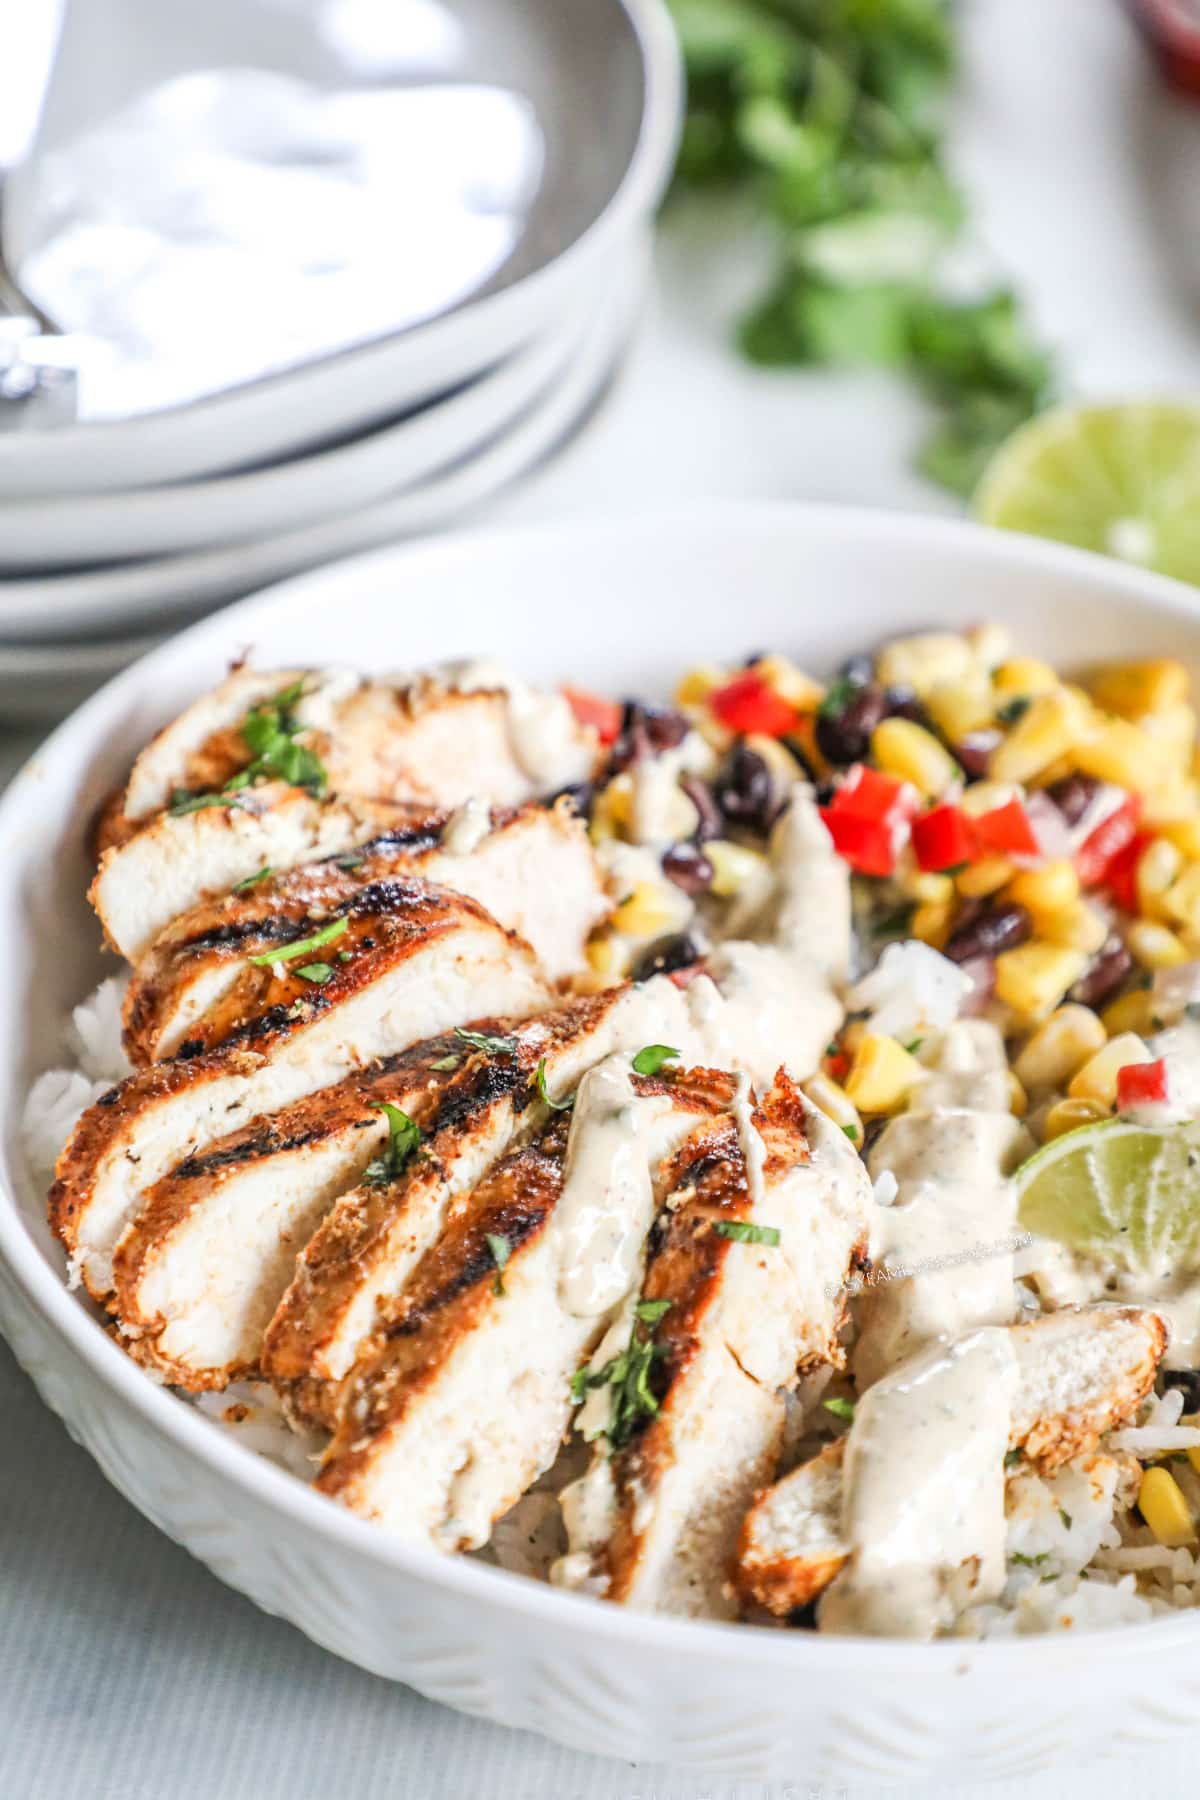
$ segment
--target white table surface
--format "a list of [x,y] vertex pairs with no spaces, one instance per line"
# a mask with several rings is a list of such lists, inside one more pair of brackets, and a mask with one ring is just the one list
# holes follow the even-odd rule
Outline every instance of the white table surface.
[[[802,1770],[788,1787],[698,1780],[678,1771],[602,1762],[455,1716],[336,1660],[223,1586],[140,1518],[71,1443],[0,1348],[0,1800],[378,1800],[809,1800]],[[1097,396],[1200,388],[1200,113],[1173,108],[1150,80],[1114,0],[976,0],[966,7],[969,45],[957,158],[997,265],[1018,277],[1079,391]],[[622,377],[583,436],[532,482],[491,509],[491,518],[527,521],[723,495],[842,499],[921,509],[948,505],[906,469],[906,456],[921,427],[921,407],[885,378],[753,372],[727,349],[728,326],[754,275],[753,259],[689,217],[670,219],[660,238],[657,290]],[[956,1794],[1114,1800],[1134,1788],[1132,1768],[1104,1766]],[[1195,1745],[1138,1760],[1137,1789],[1171,1795],[1195,1784]],[[33,742],[0,739],[0,779]]]

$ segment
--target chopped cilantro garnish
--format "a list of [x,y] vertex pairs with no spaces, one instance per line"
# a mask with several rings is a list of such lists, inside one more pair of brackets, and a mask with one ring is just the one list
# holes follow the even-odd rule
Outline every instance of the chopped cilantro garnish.
[[340,870],[348,872],[361,867],[365,859],[362,854],[355,852],[346,852],[333,859],[335,864]]
[[255,781],[274,778],[305,789],[318,798],[327,786],[327,772],[316,753],[296,740],[304,728],[295,716],[295,708],[304,693],[304,680],[292,684],[270,701],[263,701],[249,710],[241,726],[241,737],[253,756],[250,764],[235,779],[241,787]]
[[1065,1508],[1060,1505],[1057,1510],[1061,1521],[1064,1527],[1068,1530],[1072,1529],[1073,1521],[1072,1515]]
[[780,1243],[781,1234],[779,1229],[772,1226],[759,1225],[743,1221],[731,1221],[721,1220],[715,1222],[713,1228],[717,1234],[732,1241],[776,1246]]
[[246,877],[235,885],[232,891],[236,893],[248,891],[271,876],[275,872],[270,865],[265,865],[255,873]]
[[835,1396],[822,1401],[823,1408],[836,1417],[848,1423],[852,1423],[855,1417],[855,1408],[854,1403],[842,1397]]
[[168,809],[171,816],[180,816],[208,808],[218,806],[227,808],[237,806],[238,802],[225,793],[212,792],[196,793],[189,793],[185,790],[175,790]]
[[1017,1551],[1010,1553],[1009,1559],[1015,1566],[1032,1568],[1039,1567],[1048,1560],[1049,1552],[1044,1552],[1032,1555]]
[[485,1239],[494,1263],[496,1271],[493,1282],[493,1290],[496,1295],[503,1295],[505,1291],[503,1277],[503,1272],[508,1262],[512,1247],[509,1239],[505,1235],[488,1233]]
[[1027,695],[1018,695],[997,709],[996,716],[1003,724],[1013,724],[1020,720],[1029,709],[1032,704],[1032,697]]
[[1007,1468],[1012,1468],[1019,1464],[1023,1458],[1023,1451],[1019,1448],[1014,1448],[1007,1451],[1004,1458],[1004,1466]]
[[247,960],[254,965],[266,967],[278,962],[285,963],[323,947],[339,938],[349,929],[349,919],[343,916],[332,921],[324,927],[307,937],[252,956]]
[[653,1044],[645,1047],[633,1057],[632,1068],[638,1074],[644,1076],[652,1076],[660,1072],[667,1062],[679,1059],[680,1053],[677,1049],[661,1044]]
[[878,938],[903,937],[907,932],[916,910],[916,902],[904,901],[878,919],[872,922],[871,929],[873,935]]
[[474,1032],[464,1028],[455,1027],[455,1035],[470,1047],[486,1055],[505,1056],[514,1057],[518,1048],[518,1040],[514,1035],[500,1036]]
[[429,1065],[434,1072],[447,1072],[458,1068],[462,1060],[460,1056],[450,1053]]
[[636,1318],[640,1321],[652,1324],[657,1323],[671,1309],[673,1302],[667,1298],[658,1300],[646,1300],[638,1302],[635,1307]]
[[399,1176],[419,1147],[421,1135],[419,1128],[406,1112],[388,1102],[375,1102],[374,1108],[383,1112],[387,1119],[389,1131],[388,1141],[382,1153],[368,1165],[362,1177],[362,1184],[370,1186],[385,1186]]
[[916,1037],[910,1041],[905,1047],[908,1053],[915,1056],[923,1046],[924,1040],[922,1037]]
[[573,1094],[560,1101],[552,1100],[547,1091],[545,1072],[545,1057],[538,1061],[533,1082],[542,1101],[554,1111],[566,1111],[572,1108],[575,1098]]
[[859,1127],[852,1123],[846,1123],[841,1126],[842,1133],[852,1142],[857,1142],[859,1131]]
[[819,717],[830,719],[837,719],[855,696],[860,692],[861,685],[845,675],[836,679],[825,692],[818,708]]
[[323,986],[332,978],[333,968],[328,962],[316,961],[309,964],[301,965],[296,972],[299,977],[316,985]]

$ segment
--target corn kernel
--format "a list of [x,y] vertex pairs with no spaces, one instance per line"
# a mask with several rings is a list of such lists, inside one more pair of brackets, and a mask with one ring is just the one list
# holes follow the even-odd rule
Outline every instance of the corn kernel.
[[1065,857],[1049,861],[1038,868],[1017,872],[1010,885],[1009,896],[1013,901],[1026,907],[1036,918],[1043,913],[1061,912],[1069,908],[1079,899],[1080,887],[1078,876],[1072,862]]
[[955,879],[959,893],[970,898],[985,897],[1008,885],[1014,874],[1013,865],[1006,859],[995,857],[983,859],[963,870]]
[[590,938],[586,948],[587,961],[594,974],[609,979],[618,979],[623,965],[626,949],[612,932],[601,931]]
[[630,824],[633,810],[633,780],[629,772],[623,772],[612,779],[596,798],[593,808],[591,822],[591,835],[594,842],[603,842],[618,836]]
[[715,689],[725,684],[727,677],[725,671],[715,665],[699,665],[685,672],[676,689],[675,700],[679,706],[700,706]]
[[938,682],[957,679],[967,674],[972,664],[972,650],[964,637],[950,633],[927,633],[894,640],[881,651],[877,659],[877,678],[883,686],[908,686],[923,698]]
[[1090,711],[1077,695],[1063,687],[1039,694],[991,755],[988,774],[995,780],[1024,783],[1081,743],[1091,728]]
[[1009,1110],[1016,1118],[1023,1118],[1028,1110],[1028,1098],[1024,1087],[1014,1072],[1010,1070],[1007,1077],[1009,1094]]
[[1181,872],[1183,864],[1182,853],[1167,839],[1158,838],[1151,841],[1139,857],[1135,872],[1135,887],[1139,911],[1147,917],[1163,919],[1167,894]]
[[1048,1112],[1042,1122],[1041,1132],[1043,1141],[1047,1142],[1079,1127],[1109,1116],[1108,1109],[1098,1102],[1084,1099],[1068,1099],[1057,1102]]
[[1067,1088],[1069,1097],[1077,1099],[1091,1099],[1110,1107],[1116,1102],[1118,1072],[1126,1066],[1151,1060],[1149,1051],[1141,1038],[1132,1033],[1123,1033],[1111,1039],[1074,1074]]
[[1147,736],[1161,743],[1181,772],[1187,770],[1196,741],[1197,719],[1194,709],[1185,703],[1181,702],[1139,716],[1135,722]]
[[949,937],[956,909],[956,902],[952,899],[929,901],[919,905],[913,915],[909,928],[912,936],[934,948],[941,949]]
[[1032,1020],[1040,1019],[1051,1011],[1082,972],[1087,959],[1082,951],[1038,941],[1033,941],[1001,954],[996,958],[996,995],[1020,1017]]
[[1011,636],[1006,626],[990,621],[969,629],[963,634],[974,658],[984,669],[993,670],[1009,656],[1011,649]]
[[1075,1073],[1089,1061],[1106,1043],[1106,1032],[1100,1020],[1090,1008],[1069,1002],[1058,1008],[1029,1038],[1014,1062],[1015,1073],[1027,1090],[1034,1092],[1063,1088]]
[[780,740],[760,734],[748,734],[745,739],[746,746],[760,756],[785,793],[802,775],[796,759]]
[[1132,922],[1126,930],[1125,940],[1130,951],[1143,968],[1153,971],[1174,967],[1190,960],[1189,952],[1181,940],[1169,927],[1154,921],[1139,919]]
[[859,1111],[875,1114],[891,1113],[900,1109],[912,1089],[924,1075],[923,1067],[895,1038],[867,1032],[858,1047],[845,1086],[850,1101]]
[[1005,805],[1015,798],[1021,798],[1019,786],[1011,783],[980,780],[965,788],[958,803],[960,809],[972,818],[978,818]]
[[1100,668],[1091,675],[1089,686],[1098,704],[1105,710],[1131,718],[1165,709],[1186,700],[1189,683],[1187,671],[1181,663],[1170,659],[1152,659],[1120,663]]
[[1108,1034],[1115,1037],[1129,1032],[1143,1037],[1156,1029],[1153,995],[1149,988],[1138,988],[1126,993],[1110,1003],[1101,1013],[1101,1020]]
[[704,850],[714,870],[710,891],[719,898],[727,898],[739,893],[747,883],[760,877],[765,868],[765,859],[757,852],[724,839],[713,839],[705,843]]
[[1180,926],[1192,931],[1200,929],[1200,862],[1193,862],[1183,870],[1171,886],[1165,897],[1163,910],[1168,917]]
[[772,654],[761,658],[753,665],[755,672],[777,693],[800,712],[812,712],[819,706],[825,692],[824,687],[789,659],[780,655]]
[[968,734],[991,724],[995,709],[991,683],[983,668],[974,668],[959,678],[936,683],[925,698],[926,709],[941,733],[952,742],[957,742]]
[[1142,820],[1144,826],[1170,837],[1185,854],[1198,854],[1189,845],[1200,841],[1195,835],[1190,841],[1186,835],[1181,839],[1177,834],[1177,828],[1195,824],[1200,817],[1200,784],[1192,777],[1177,770],[1171,772],[1164,781],[1151,789],[1144,797]]
[[910,852],[906,851],[900,860],[894,878],[899,889],[906,898],[920,902],[949,902],[954,894],[954,882],[952,877],[943,873],[920,870]]
[[1029,779],[1028,785],[1035,789],[1048,787],[1071,776],[1075,771],[1075,766],[1068,753],[1053,760]]
[[680,928],[690,914],[688,902],[679,889],[652,882],[638,882],[632,892],[614,909],[610,921],[617,931],[638,939],[657,937]]
[[1158,1464],[1144,1469],[1138,1495],[1138,1509],[1150,1530],[1159,1543],[1169,1548],[1178,1548],[1193,1542],[1196,1537],[1196,1528],[1185,1496],[1170,1471]]
[[1126,719],[1110,718],[1101,723],[1084,741],[1077,744],[1073,753],[1077,767],[1086,773],[1142,794],[1148,793],[1163,783],[1170,771],[1170,757],[1164,747]]
[[1095,954],[1102,948],[1110,933],[1110,925],[1102,911],[1091,901],[1080,899],[1071,906],[1052,912],[1048,911],[1038,915],[1036,920],[1038,935],[1050,943],[1083,951],[1087,955]]
[[1184,817],[1164,822],[1162,826],[1163,835],[1176,845],[1186,859],[1200,861],[1200,812],[1193,816]]
[[805,761],[818,780],[827,780],[832,772],[832,766],[821,751],[816,738],[816,714],[805,714],[800,717],[789,735],[802,751]]
[[942,744],[925,728],[911,720],[894,717],[882,720],[872,735],[871,746],[874,760],[884,772],[911,783],[925,796],[936,797],[961,775],[959,767]]
[[802,1090],[811,1102],[855,1143],[860,1147],[865,1139],[860,1115],[845,1090],[828,1076],[818,1073],[802,1084]]
[[995,670],[993,678],[996,697],[1001,703],[1016,698],[1034,696],[1057,689],[1061,681],[1055,670],[1043,661],[1029,657],[1018,657],[1004,662]]
[[[1187,1452],[1188,1459],[1195,1472],[1200,1473],[1200,1447],[1192,1447]],[[1193,1414],[1181,1416],[1180,1425],[1194,1430],[1200,1423],[1200,1415]]]

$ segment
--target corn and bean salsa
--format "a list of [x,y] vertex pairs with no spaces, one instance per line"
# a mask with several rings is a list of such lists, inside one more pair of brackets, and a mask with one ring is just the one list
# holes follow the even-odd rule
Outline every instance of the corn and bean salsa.
[[[581,800],[597,847],[631,857],[629,886],[588,952],[596,984],[685,968],[703,947],[705,926],[763,879],[768,833],[792,783],[811,782],[835,849],[852,870],[859,943],[866,966],[891,942],[919,940],[971,977],[970,1008],[1000,1023],[1010,1047],[1012,1108],[1042,1141],[1109,1114],[1166,1100],[1167,1071],[1144,1042],[1158,1027],[1154,977],[1200,958],[1200,764],[1187,670],[1174,659],[1127,661],[1069,676],[1014,647],[1002,627],[987,625],[961,633],[933,632],[903,637],[850,660],[825,684],[779,654],[757,655],[740,668],[701,666],[685,673],[670,710],[570,692],[572,704],[610,746],[607,772]],[[852,1014],[808,1086],[811,1098],[861,1144],[877,1122],[901,1109],[922,1074],[913,1045],[872,1031]],[[645,757],[674,763],[656,834],[638,831],[639,770]]]

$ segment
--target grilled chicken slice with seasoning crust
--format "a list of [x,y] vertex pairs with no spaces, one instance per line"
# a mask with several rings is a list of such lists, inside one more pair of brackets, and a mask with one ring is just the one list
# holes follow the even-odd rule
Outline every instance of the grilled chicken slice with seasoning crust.
[[429,819],[427,808],[359,799],[320,799],[286,782],[268,781],[242,791],[236,805],[207,807],[182,813],[161,812],[133,835],[103,851],[89,894],[111,948],[134,963],[172,922],[205,901],[227,894],[240,883],[251,883],[263,871],[278,871],[350,851],[391,831],[424,824]]
[[[1008,1455],[1015,1467],[1047,1473],[1093,1451],[1104,1433],[1128,1421],[1151,1389],[1166,1346],[1166,1329],[1159,1315],[1142,1308],[1100,1305],[1048,1315],[994,1332],[1008,1340],[1015,1355],[1016,1385],[1009,1416]],[[850,1439],[845,1437],[762,1493],[744,1520],[738,1554],[736,1580],[746,1598],[781,1615],[809,1602],[829,1584],[853,1554],[843,1519],[843,1456]],[[932,1469],[941,1503],[945,1499],[941,1466]]]
[[511,1144],[516,1133],[532,1130],[539,1117],[530,1100],[530,1080],[544,1057],[544,1084],[551,1099],[560,1100],[574,1090],[585,1072],[615,1052],[635,1053],[650,1043],[670,1044],[685,1063],[712,1064],[724,1057],[769,1082],[776,1067],[794,1055],[818,1057],[826,1039],[812,1028],[825,1022],[825,992],[819,991],[812,1005],[805,980],[789,985],[757,946],[746,946],[736,959],[721,953],[683,989],[665,976],[600,994],[518,1028],[512,1053],[488,1054],[447,1091],[431,1123],[426,1159],[412,1166],[390,1190],[350,1191],[337,1202],[299,1259],[296,1278],[266,1334],[262,1364],[296,1413],[311,1419],[329,1419],[337,1388],[374,1323],[377,1309],[397,1295],[450,1207]]
[[[448,1551],[477,1547],[487,1540],[493,1524],[555,1458],[571,1414],[573,1376],[605,1328],[605,1313],[572,1311],[563,1294],[574,1238],[563,1212],[570,1118],[556,1118],[533,1142],[511,1152],[481,1181],[416,1271],[394,1313],[367,1347],[345,1385],[340,1420],[317,1484],[323,1491],[408,1539]],[[652,1206],[655,1163],[729,1096],[729,1078],[682,1073],[671,1077],[630,1077],[630,1091],[653,1125],[639,1143],[647,1195]],[[631,1211],[625,1221],[639,1241],[648,1221]]]
[[[579,725],[563,695],[535,691],[488,664],[467,664],[388,682],[364,680],[349,670],[235,670],[221,685],[192,704],[138,756],[122,796],[109,808],[100,830],[100,849],[120,841],[168,806],[195,804],[234,783],[263,774],[283,777],[315,792],[414,802],[429,808],[452,809],[472,799],[509,807],[588,779],[597,756],[595,732]],[[264,769],[260,746],[268,735],[273,744]]]
[[[404,1119],[423,1130],[463,1058],[462,1040],[452,1033],[428,1040],[224,1137],[180,1163],[152,1188],[119,1242],[113,1260],[114,1292],[109,1301],[129,1351],[177,1385],[194,1390],[219,1387],[258,1370],[263,1331],[294,1275],[296,1258],[337,1196],[358,1179],[386,1182],[411,1148]],[[501,1021],[487,1020],[481,1029],[504,1030]]]
[[140,1070],[85,1111],[58,1160],[49,1217],[90,1291],[101,1298],[111,1287],[111,1251],[149,1189],[182,1160],[255,1118],[332,1084],[354,1070],[473,1017],[496,1014],[527,1015],[547,1005],[548,994],[528,945],[503,929],[472,900],[418,883],[390,883],[389,910],[372,915],[371,944],[349,926],[354,912],[343,913],[355,951],[345,964],[332,959],[325,984],[279,982],[279,1001],[221,1050]]
[[[303,985],[373,932],[377,909],[390,910],[390,884],[397,878],[419,878],[468,895],[531,945],[546,976],[553,982],[583,967],[587,935],[609,908],[584,823],[567,802],[552,810],[531,806],[514,813],[436,816],[390,833],[357,850],[265,879],[245,891],[203,904],[174,923],[136,967],[125,1001],[125,1047],[135,1066],[212,1046],[281,999],[280,969]],[[318,946],[310,955],[295,952],[340,915],[353,924],[326,957]]]
[[[777,1465],[785,1420],[784,1392],[804,1372],[840,1359],[837,1338],[844,1310],[843,1290],[852,1267],[865,1252],[870,1190],[859,1159],[838,1129],[811,1107],[782,1071],[770,1092],[754,1106],[742,1081],[730,1096],[730,1109],[688,1140],[665,1173],[665,1204],[651,1232],[636,1313],[619,1321],[592,1360],[590,1395],[581,1422],[585,1435],[602,1430],[592,1467],[562,1498],[570,1548],[553,1578],[635,1608],[686,1616],[732,1617],[738,1609],[731,1582],[738,1533],[751,1499]],[[644,1363],[643,1385],[617,1380],[607,1357],[621,1356]]]

